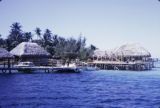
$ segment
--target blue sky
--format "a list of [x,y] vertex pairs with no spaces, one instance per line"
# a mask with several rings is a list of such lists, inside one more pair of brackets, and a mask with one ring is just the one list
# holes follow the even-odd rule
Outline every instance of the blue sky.
[[23,31],[31,31],[33,32],[36,27],[40,27],[42,30],[47,28],[52,30],[54,34],[57,34],[61,36],[68,37],[73,37],[78,38],[81,32],[87,39],[87,43],[96,45],[99,48],[103,50],[106,49],[111,49],[126,43],[139,43],[151,52],[154,57],[160,57],[160,50],[159,46],[160,38],[160,2],[157,0],[3,0],[0,3],[0,33],[5,38],[8,34],[10,25],[14,22],[20,22],[23,27]]

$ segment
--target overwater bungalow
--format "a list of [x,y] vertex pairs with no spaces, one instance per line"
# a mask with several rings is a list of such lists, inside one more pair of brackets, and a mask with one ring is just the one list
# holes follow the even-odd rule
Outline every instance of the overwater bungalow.
[[[13,60],[14,56],[6,50],[4,48],[0,48],[0,68],[8,68],[8,70],[10,68],[12,63],[11,63]],[[9,70],[9,71],[10,71],[11,70]]]
[[146,61],[150,61],[151,57],[151,55],[149,51],[148,51],[143,47],[138,44],[127,44],[123,45],[116,50],[115,49],[115,54],[118,60],[126,62],[133,61],[131,62],[137,61],[141,61],[145,62]]
[[10,59],[13,58],[13,55],[3,48],[0,48],[0,60]]
[[90,65],[96,66],[102,69],[108,69],[125,70],[149,70],[153,67],[153,63],[152,61],[150,52],[148,51],[144,48],[138,44],[125,44],[111,51],[104,51],[96,50],[92,58],[92,62],[89,62]]
[[50,56],[50,54],[36,43],[30,42],[23,42],[21,43],[16,47],[12,50],[9,52],[15,56],[15,61],[18,62],[33,62],[35,66],[36,65],[39,66],[43,66],[48,64],[48,60]]

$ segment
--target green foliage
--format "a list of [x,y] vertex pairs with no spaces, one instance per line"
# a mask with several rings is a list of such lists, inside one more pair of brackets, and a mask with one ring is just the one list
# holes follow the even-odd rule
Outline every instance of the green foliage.
[[0,47],[5,47],[4,44],[5,46],[5,41],[2,37],[1,33],[0,35]]
[[37,40],[38,38],[42,39],[41,34],[41,30],[38,26],[35,30],[36,36],[37,34]]
[[18,24],[17,22],[11,25],[11,29],[9,33],[8,38],[7,39],[3,40],[0,35],[0,47],[4,47],[9,50],[9,51],[15,47],[20,43],[22,42],[26,42],[30,41],[35,42],[41,46],[50,53],[53,57],[57,57],[62,59],[66,62],[71,62],[69,61],[77,59],[82,60],[87,60],[93,53],[93,51],[97,48],[93,45],[89,46],[91,47],[86,47],[86,38],[81,36],[77,39],[73,38],[74,37],[69,38],[65,38],[57,35],[55,35],[50,31],[52,30],[46,29],[43,34],[41,29],[37,27],[34,31],[37,37],[36,39],[32,38],[33,36],[31,32],[24,32],[22,29],[22,27],[19,22]]
[[22,26],[17,22],[15,23],[14,23],[9,27],[11,27],[10,34],[8,36],[8,41],[7,39],[8,44],[7,49],[10,50],[15,47],[20,43],[23,42],[22,34],[23,35],[21,28]]
[[23,32],[22,29],[22,25],[21,27],[20,23],[16,22],[14,23],[10,26],[11,28],[10,32],[7,39],[6,40],[6,47],[9,51],[15,47],[22,42],[27,42],[31,40],[32,38],[32,33],[30,32]]
[[32,40],[32,36],[33,37],[31,32],[25,32],[23,35],[23,39],[24,37],[23,41],[27,42]]

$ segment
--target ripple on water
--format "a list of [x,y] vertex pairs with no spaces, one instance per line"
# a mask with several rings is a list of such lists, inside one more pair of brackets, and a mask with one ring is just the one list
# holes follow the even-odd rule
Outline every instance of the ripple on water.
[[20,74],[4,75],[0,75],[0,106],[5,108],[28,108],[32,107],[45,108],[104,108],[156,108],[160,107],[160,83],[159,85],[160,79],[160,73],[156,70],[144,72],[119,71],[111,71],[101,71],[83,72],[79,74],[44,74],[40,73],[36,74]]

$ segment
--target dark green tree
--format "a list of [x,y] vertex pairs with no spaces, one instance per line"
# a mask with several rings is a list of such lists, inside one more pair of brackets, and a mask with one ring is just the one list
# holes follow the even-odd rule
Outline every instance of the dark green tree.
[[5,40],[3,39],[1,33],[0,35],[0,47],[5,47]]
[[16,22],[14,23],[10,26],[11,28],[10,33],[8,37],[8,40],[7,40],[9,47],[8,45],[8,49],[9,51],[15,47],[20,43],[24,41],[23,34],[23,32],[21,28],[23,27],[19,24],[21,23]]
[[31,41],[33,36],[31,32],[25,32],[23,35],[24,40],[23,41],[27,42]]
[[35,42],[41,46],[44,46],[44,39],[42,37],[42,33],[40,32],[42,32],[40,28],[38,27],[36,27],[36,29],[34,31],[37,37],[35,40],[31,40],[34,42]]
[[47,41],[48,43],[51,42],[52,34],[52,32],[48,29],[46,29],[44,35],[43,33],[43,37],[46,43]]
[[48,29],[46,29],[43,35],[43,45],[42,45],[49,53],[53,55],[55,52],[53,46],[54,48],[53,43],[52,36],[53,38],[52,32]]
[[41,38],[42,40],[41,34],[41,30],[38,26],[35,30],[36,36],[37,34],[37,41],[39,37],[40,40]]

